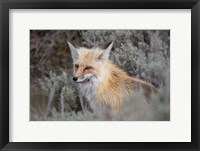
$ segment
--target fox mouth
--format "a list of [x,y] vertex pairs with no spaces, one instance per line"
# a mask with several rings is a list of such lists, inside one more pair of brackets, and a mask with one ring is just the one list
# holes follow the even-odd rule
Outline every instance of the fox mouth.
[[81,81],[77,80],[76,83],[84,83],[90,81],[90,79],[85,79],[83,80],[79,80]]
[[93,75],[92,74],[88,74],[83,77],[79,77],[76,81],[76,83],[85,83],[90,81]]

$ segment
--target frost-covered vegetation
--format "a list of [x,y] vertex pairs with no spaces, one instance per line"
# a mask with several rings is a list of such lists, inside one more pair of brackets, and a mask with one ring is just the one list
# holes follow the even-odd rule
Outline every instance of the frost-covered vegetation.
[[[61,31],[42,31],[36,30],[30,32],[30,49],[31,53],[30,60],[31,66],[30,70],[31,74],[30,101],[31,120],[96,120],[148,120],[170,120],[170,31],[166,30],[107,30]],[[132,95],[124,101],[123,109],[120,112],[110,111],[102,109],[101,114],[92,111],[88,103],[84,99],[85,110],[82,109],[77,89],[75,84],[72,80],[72,61],[70,52],[66,40],[72,41],[75,46],[82,46],[90,48],[95,47],[105,48],[112,42],[114,42],[114,46],[111,53],[110,59],[119,67],[126,71],[129,75],[137,77],[151,83],[156,87],[157,91],[155,94],[152,94],[151,99],[147,102],[144,98],[142,91],[140,90]]]

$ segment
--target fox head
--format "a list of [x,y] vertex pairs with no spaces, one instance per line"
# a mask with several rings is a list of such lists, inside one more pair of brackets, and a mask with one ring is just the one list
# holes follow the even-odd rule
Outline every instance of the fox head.
[[86,83],[95,79],[99,79],[99,77],[100,73],[104,72],[105,67],[104,65],[107,60],[108,62],[110,51],[112,49],[113,43],[110,44],[107,49],[103,50],[98,48],[93,49],[89,49],[81,47],[82,48],[75,48],[69,41],[68,43],[71,53],[73,60],[74,69],[73,74],[73,80],[78,83]]

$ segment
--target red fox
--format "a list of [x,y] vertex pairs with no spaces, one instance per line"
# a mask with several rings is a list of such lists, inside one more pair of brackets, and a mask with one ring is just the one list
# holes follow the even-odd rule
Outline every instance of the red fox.
[[109,55],[113,45],[113,43],[110,44],[107,49],[103,50],[99,48],[89,49],[83,47],[75,48],[69,41],[68,43],[72,57],[74,66],[73,79],[77,84],[79,90],[80,95],[86,98],[89,102],[91,106],[96,105],[105,107],[109,107],[115,110],[120,110],[123,102],[123,98],[125,97],[135,90],[140,88],[143,88],[144,95],[148,98],[150,95],[155,89],[153,85],[144,81],[130,76],[125,72],[121,69],[120,69],[109,60]]

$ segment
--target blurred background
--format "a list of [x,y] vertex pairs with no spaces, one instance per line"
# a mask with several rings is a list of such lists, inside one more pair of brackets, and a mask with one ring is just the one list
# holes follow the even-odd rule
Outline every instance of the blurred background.
[[[166,121],[170,120],[170,30],[31,30],[30,33],[30,121],[55,121],[59,120],[64,121],[74,121],[111,120],[123,120],[127,121],[131,120],[138,121]],[[120,116],[113,112],[109,114],[102,115],[98,115],[89,109],[83,113],[81,109],[78,93],[76,86],[72,79],[73,66],[70,51],[67,44],[67,40],[73,43],[77,47],[85,47],[90,48],[95,47],[106,48],[111,42],[115,42],[109,58],[119,67],[124,70],[130,75],[144,80],[153,84],[157,89],[157,93],[153,94],[149,103],[143,101],[143,94],[139,91],[126,100],[124,109],[120,112]],[[85,100],[85,105],[89,106]]]

